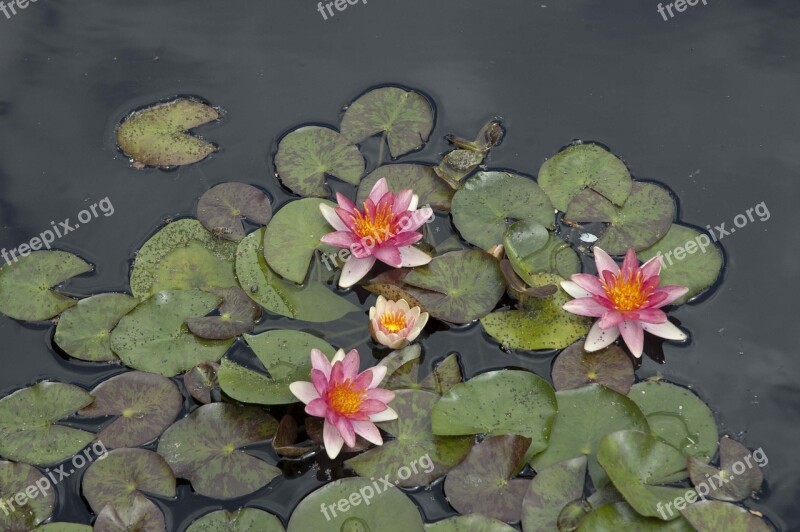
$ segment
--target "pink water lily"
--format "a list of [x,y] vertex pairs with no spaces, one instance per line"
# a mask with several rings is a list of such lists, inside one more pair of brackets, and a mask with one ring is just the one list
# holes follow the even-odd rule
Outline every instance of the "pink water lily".
[[340,348],[331,361],[318,349],[312,349],[310,355],[312,367],[311,382],[299,381],[290,384],[290,390],[299,400],[306,404],[305,410],[309,415],[324,418],[323,439],[327,454],[332,459],[338,455],[345,444],[349,447],[355,446],[357,434],[375,445],[382,445],[383,441],[375,422],[394,420],[398,417],[396,412],[386,405],[395,398],[394,392],[377,387],[386,375],[387,367],[379,365],[359,373],[360,357],[357,350],[351,350],[347,354]]
[[659,286],[663,260],[661,256],[654,257],[640,267],[635,251],[629,247],[621,267],[602,249],[595,247],[594,252],[598,275],[582,274],[571,275],[571,280],[560,283],[565,291],[577,299],[568,302],[562,307],[567,311],[579,315],[600,318],[592,327],[587,336],[584,347],[586,351],[597,351],[613,343],[620,335],[635,357],[641,357],[643,349],[644,331],[669,340],[686,340],[686,334],[668,320],[666,315],[660,308],[671,303],[688,292],[687,287],[677,285]]
[[432,257],[412,246],[423,238],[422,233],[417,231],[434,213],[428,206],[417,209],[419,198],[410,189],[402,190],[395,195],[389,191],[386,179],[382,178],[376,182],[361,210],[343,194],[337,193],[338,209],[321,203],[319,208],[327,221],[336,230],[323,236],[320,241],[341,248],[348,248],[352,254],[346,260],[338,286],[345,288],[353,285],[367,274],[377,259],[395,268],[417,266],[429,263]]

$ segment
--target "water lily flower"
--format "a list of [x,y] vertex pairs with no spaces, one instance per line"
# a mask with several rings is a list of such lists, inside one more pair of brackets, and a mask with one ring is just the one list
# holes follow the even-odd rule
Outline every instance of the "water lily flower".
[[327,454],[332,460],[339,454],[344,444],[352,448],[356,442],[356,434],[376,445],[382,445],[383,441],[375,422],[394,420],[398,417],[396,412],[386,405],[395,398],[394,392],[377,387],[385,376],[387,370],[385,366],[379,365],[359,373],[360,357],[357,350],[351,350],[347,354],[340,348],[331,361],[318,349],[312,349],[310,356],[312,366],[311,382],[299,381],[290,384],[290,390],[299,400],[306,404],[305,411],[312,416],[324,418],[323,439]]
[[377,259],[395,268],[420,266],[431,261],[431,256],[412,246],[423,238],[422,233],[417,231],[433,214],[431,207],[417,208],[419,198],[409,188],[396,194],[389,192],[386,178],[381,178],[376,182],[361,210],[343,194],[337,193],[338,209],[321,203],[320,210],[327,221],[336,231],[324,235],[320,241],[341,248],[349,248],[351,254],[345,262],[339,284],[343,289],[352,286],[367,274]]
[[372,337],[376,342],[393,349],[401,349],[417,338],[427,322],[430,315],[426,312],[421,312],[419,305],[412,308],[403,298],[398,301],[389,300],[379,295],[375,306],[371,307],[369,312],[370,324],[370,330]]
[[571,275],[571,280],[560,283],[564,290],[576,299],[568,302],[562,307],[567,311],[579,315],[600,318],[592,327],[587,336],[584,347],[586,351],[597,351],[613,343],[620,335],[635,357],[641,357],[643,349],[644,331],[669,340],[686,340],[686,334],[667,320],[667,316],[660,308],[671,303],[688,292],[687,287],[677,285],[659,286],[659,274],[664,262],[661,256],[654,257],[640,267],[634,249],[628,249],[621,268],[616,263],[605,251],[595,246],[594,251],[598,275],[582,274]]

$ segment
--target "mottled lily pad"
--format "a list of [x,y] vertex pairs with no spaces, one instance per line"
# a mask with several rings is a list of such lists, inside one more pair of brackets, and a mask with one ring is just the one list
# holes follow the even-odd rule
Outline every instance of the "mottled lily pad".
[[516,529],[499,520],[479,514],[471,514],[463,516],[458,516],[442,520],[435,523],[425,525],[425,532],[512,532]]
[[218,379],[219,364],[214,362],[202,362],[185,373],[183,378],[184,386],[189,394],[200,404],[207,404],[218,400],[220,389]]
[[493,171],[480,172],[465,182],[462,188],[455,193],[452,203],[453,222],[463,238],[473,244],[486,250],[503,243],[503,236],[509,226],[516,220],[536,222],[548,228],[553,228],[555,217],[553,206],[545,193],[533,179],[509,172]]
[[56,330],[54,338],[55,343],[71,357],[94,362],[111,361],[119,360],[110,347],[110,334],[121,318],[130,312],[140,302],[135,298],[121,293],[103,293],[79,301],[75,307],[65,310],[60,317]]
[[[705,463],[709,462],[716,452],[719,435],[713,413],[704,402],[689,390],[666,382],[647,381],[638,383],[631,388],[628,397],[636,403],[642,412],[646,415],[653,434],[657,439],[672,446],[681,451],[687,456],[692,456]],[[687,477],[685,470],[681,478]]]
[[16,320],[39,321],[46,320],[75,305],[78,301],[52,290],[52,288],[75,276],[92,271],[92,265],[72,254],[61,251],[35,251],[13,263],[0,268],[0,312]]
[[562,508],[572,501],[581,497],[583,493],[586,475],[587,461],[585,455],[551,465],[539,471],[531,483],[522,503],[522,524],[523,530],[532,531],[558,530],[557,523]]
[[574,249],[567,243],[548,231],[540,223],[527,221],[518,221],[510,226],[503,237],[503,242],[506,255],[512,266],[515,273],[529,285],[534,284],[537,273],[551,273],[566,278],[581,271],[580,259]]
[[232,340],[207,340],[199,338],[192,334],[185,325],[186,319],[205,315],[218,305],[220,298],[213,294],[196,290],[187,291],[166,291],[155,294],[123,318],[111,334],[111,348],[127,366],[144,371],[161,374],[170,377],[188,370],[203,361],[218,361],[231,345]]
[[277,173],[284,185],[297,194],[303,196],[328,196],[328,191],[324,182],[327,174],[357,186],[365,170],[365,161],[358,148],[350,139],[330,128],[319,126],[305,126],[294,130],[281,138],[274,160]]
[[620,347],[613,345],[596,352],[586,352],[583,347],[584,342],[580,340],[563,351],[555,359],[552,370],[552,378],[554,387],[558,390],[574,389],[593,383],[598,383],[626,396],[634,382],[634,367],[629,357]]
[[246,235],[242,222],[243,218],[254,224],[266,225],[272,217],[272,210],[269,197],[261,190],[248,184],[237,182],[227,182],[215,186],[202,195],[197,205],[197,218],[205,228],[217,237],[237,242],[241,240]]
[[[624,530],[634,530],[638,532],[692,532],[696,531],[683,517],[666,522],[656,518],[640,516],[628,503],[620,502],[599,507],[588,514],[581,523],[578,532],[618,532]],[[729,532],[734,532],[728,529],[714,529]]]
[[261,314],[261,310],[249,296],[238,287],[223,289],[213,289],[214,293],[222,298],[222,303],[218,310],[218,316],[210,316],[186,319],[186,323],[190,331],[198,337],[211,340],[223,340],[233,338],[252,331]]
[[83,495],[93,510],[98,513],[107,505],[114,506],[117,510],[133,508],[136,496],[147,494],[165,498],[176,497],[176,479],[166,461],[158,454],[150,450],[127,448],[112,450],[101,459],[93,462],[84,475],[82,481],[82,489]]
[[[55,506],[55,493],[50,485],[50,481],[35,468],[27,464],[3,461],[0,464],[0,499],[3,503],[4,512],[0,514],[0,527],[7,532],[28,532],[50,516]],[[13,498],[20,493],[24,494],[29,487],[36,487],[35,498],[30,498],[25,494],[26,502],[21,504]],[[40,492],[38,486],[46,486]]]
[[391,441],[348,460],[346,464],[362,477],[375,478],[383,478],[387,476],[392,483],[400,487],[411,487],[429,484],[446,473],[460,462],[469,453],[474,441],[473,436],[463,437],[435,436],[431,430],[431,411],[439,399],[439,395],[431,392],[419,390],[397,390],[395,399],[389,404],[398,414],[398,419],[377,424],[381,429],[394,437]]
[[187,532],[284,532],[285,528],[277,517],[265,511],[255,508],[241,508],[233,512],[222,510],[211,512],[194,521],[186,530]]
[[395,194],[404,189],[412,189],[419,197],[419,206],[429,206],[434,210],[449,211],[455,191],[438,177],[433,167],[421,164],[388,164],[379,167],[363,179],[358,187],[357,202],[360,206],[365,201],[376,182],[381,178],[386,178],[389,190]]
[[149,239],[137,253],[131,272],[130,283],[133,295],[143,299],[162,290],[209,289],[237,286],[233,271],[236,243],[218,238],[205,229],[199,221],[186,218],[169,223]]
[[397,87],[382,87],[370,91],[362,95],[347,108],[342,119],[341,128],[342,135],[350,142],[359,143],[368,138],[379,133],[384,133],[392,157],[396,158],[422,147],[426,143],[433,128],[435,114],[430,102],[422,94]]
[[672,224],[666,235],[652,246],[638,253],[639,260],[645,261],[660,254],[664,257],[664,264],[660,273],[661,285],[681,285],[690,288],[687,293],[672,304],[680,304],[684,303],[696,295],[701,293],[716,283],[722,273],[723,263],[723,256],[718,244],[712,243],[709,236],[692,228],[678,224]]
[[714,501],[699,501],[686,507],[681,513],[696,530],[705,531],[748,532],[769,532],[773,529],[765,523],[763,519],[743,508],[729,503]]
[[580,388],[556,392],[558,407],[558,414],[553,425],[549,447],[530,461],[532,467],[538,471],[565,460],[583,456],[587,456],[589,473],[596,488],[604,486],[608,481],[605,471],[598,464],[596,454],[600,441],[609,433],[627,429],[648,430],[647,419],[633,402],[625,396],[596,384]]
[[100,512],[94,524],[93,532],[128,532],[133,531],[166,532],[165,517],[157,505],[145,497],[137,494],[133,499],[133,504],[120,507],[113,505],[107,505]]
[[97,437],[107,448],[136,447],[143,445],[155,439],[175,420],[183,405],[183,397],[177,386],[169,379],[158,374],[139,372],[127,372],[104,381],[91,392],[94,402],[79,412],[80,415],[93,417],[102,416],[119,416],[114,422],[104,428]]
[[55,423],[60,420],[73,414],[93,401],[92,396],[82,388],[69,384],[53,382],[40,382],[33,386],[22,389],[0,399],[0,455],[7,459],[37,465],[50,465],[61,461],[77,453],[94,439],[94,435],[88,432]]
[[279,469],[239,449],[241,447],[272,438],[277,428],[278,422],[261,408],[220,403],[215,403],[202,406],[170,427],[161,437],[158,446],[158,451],[167,461],[177,477],[188,479],[198,494],[219,499],[231,499],[249,494],[263,487],[281,473]]
[[509,523],[520,521],[522,502],[531,482],[530,479],[514,478],[524,464],[526,451],[531,445],[530,438],[515,435],[491,436],[475,446],[463,462],[450,471],[445,480],[444,491],[450,503],[460,514],[477,513]]
[[516,434],[532,438],[529,454],[538,453],[547,447],[557,407],[555,393],[548,382],[529,371],[501,370],[481,374],[464,383],[455,385],[447,391],[433,409],[432,418],[432,432],[437,435],[467,435],[483,433],[491,435]]
[[543,164],[539,171],[538,182],[550,198],[555,208],[565,212],[572,198],[587,187],[607,198],[616,205],[623,205],[631,192],[632,182],[631,176],[626,166],[619,158],[597,144],[574,144],[562,150]]
[[693,485],[699,488],[700,484],[705,484],[710,496],[719,500],[734,502],[740,501],[750,497],[759,489],[763,481],[763,474],[759,465],[748,448],[726,436],[720,440],[720,468],[713,467],[693,457],[689,457],[688,468],[689,474]]
[[613,255],[623,255],[630,246],[638,251],[650,247],[667,234],[675,216],[675,202],[667,190],[655,184],[635,182],[630,194],[622,207],[617,207],[610,201],[592,190],[585,190],[571,200],[565,218],[575,222],[602,222],[610,224],[595,245]]

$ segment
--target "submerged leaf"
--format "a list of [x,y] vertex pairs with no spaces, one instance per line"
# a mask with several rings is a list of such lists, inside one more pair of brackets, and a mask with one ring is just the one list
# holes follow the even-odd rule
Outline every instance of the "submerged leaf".
[[213,340],[223,340],[233,338],[251,331],[261,314],[261,310],[241,288],[217,289],[212,291],[224,300],[219,308],[219,315],[187,319],[186,323],[190,331],[198,337]]
[[111,331],[121,319],[138,305],[138,300],[126,294],[114,293],[103,293],[81,300],[76,306],[64,311],[59,319],[54,338],[55,343],[70,356],[78,359],[96,362],[119,360],[110,347],[110,335]]
[[511,225],[506,232],[503,239],[505,253],[514,271],[525,283],[532,285],[536,283],[538,274],[551,273],[566,278],[581,271],[580,259],[574,249],[567,243],[536,222],[520,221]]
[[193,522],[186,530],[187,532],[284,532],[285,529],[279,518],[263,510],[256,508],[240,508],[234,512],[219,510],[206,514]]
[[[27,532],[33,529],[52,514],[55,506],[55,490],[50,488],[50,481],[35,468],[27,464],[3,461],[0,464],[0,499],[3,503],[4,512],[0,514],[0,526],[4,532]],[[36,487],[35,495],[32,499],[26,495],[27,501],[21,505],[13,498],[18,494],[24,494],[28,487]],[[40,492],[38,486],[48,486]]]
[[197,205],[197,218],[206,229],[216,236],[228,240],[239,242],[246,234],[241,220],[246,218],[249,222],[261,225],[266,225],[272,217],[272,210],[269,198],[262,190],[248,184],[237,182],[227,182],[215,186],[202,195]]
[[619,347],[613,344],[597,352],[586,352],[583,347],[584,341],[579,341],[565,349],[556,357],[552,369],[552,378],[554,386],[557,390],[562,390],[578,388],[593,383],[598,383],[626,396],[634,382],[634,368],[629,356]]
[[357,201],[359,205],[363,204],[376,182],[381,178],[385,178],[390,192],[397,194],[400,190],[411,189],[419,198],[418,206],[423,206],[427,205],[436,210],[449,211],[451,207],[451,202],[455,191],[436,175],[433,167],[421,164],[389,164],[378,167],[361,181],[357,194]]

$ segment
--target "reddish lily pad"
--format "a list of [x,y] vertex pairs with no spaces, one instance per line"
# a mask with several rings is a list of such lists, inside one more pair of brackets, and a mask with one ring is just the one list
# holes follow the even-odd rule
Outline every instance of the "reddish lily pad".
[[158,374],[138,372],[123,373],[103,382],[90,392],[95,401],[78,413],[82,415],[91,417],[104,416],[118,416],[116,420],[101,431],[96,438],[108,448],[137,447],[156,439],[175,419],[183,406],[183,397],[177,386],[169,379]]
[[583,493],[586,475],[587,461],[585,455],[551,465],[539,471],[531,483],[522,503],[522,524],[523,530],[558,530],[557,523],[561,510],[570,502],[581,497]]
[[363,204],[376,182],[381,178],[386,178],[389,190],[395,194],[404,189],[412,189],[419,197],[419,206],[429,206],[434,210],[449,211],[455,191],[435,173],[434,167],[421,164],[388,164],[379,167],[364,178],[359,185],[357,196],[357,204]]
[[696,530],[703,531],[707,530],[733,532],[770,532],[773,528],[768,526],[764,520],[744,508],[729,503],[714,501],[699,501],[688,506],[680,512]]
[[315,450],[320,446],[315,444],[297,445],[299,430],[297,423],[291,415],[286,415],[282,417],[272,442],[273,448],[278,455],[292,457],[299,457]]
[[458,516],[442,520],[435,523],[425,525],[425,532],[514,532],[516,529],[499,520],[479,514],[471,514],[463,516]]
[[760,487],[763,481],[763,474],[759,465],[765,463],[754,459],[753,454],[748,448],[726,436],[720,440],[720,469],[713,467],[691,456],[689,457],[688,470],[693,486],[698,487],[704,483],[711,497],[722,501],[737,502],[752,496]]
[[157,505],[142,495],[137,494],[133,499],[133,503],[129,505],[120,507],[113,505],[107,505],[99,513],[93,528],[94,532],[126,532],[133,531],[166,532],[165,517]]
[[197,211],[197,217],[203,226],[214,235],[224,239],[239,242],[246,234],[241,220],[246,218],[249,222],[261,225],[267,225],[273,215],[269,197],[261,190],[248,184],[237,182],[227,182],[215,186],[203,194],[198,202]]
[[202,362],[185,373],[183,378],[184,386],[191,396],[200,404],[207,404],[213,402],[220,392],[218,377],[219,364],[212,362]]
[[219,499],[232,499],[249,494],[263,487],[281,473],[279,469],[239,449],[244,446],[269,439],[275,434],[278,422],[261,408],[220,403],[214,403],[202,406],[170,427],[161,437],[158,446],[158,451],[167,461],[177,477],[188,479],[198,494]]
[[[0,499],[3,503],[4,512],[0,514],[0,527],[7,532],[27,532],[33,529],[51,515],[55,506],[55,492],[50,486],[50,481],[35,468],[27,464],[3,461],[0,464]],[[31,498],[25,496],[27,500],[23,505],[13,498],[18,494],[24,494],[28,487],[36,487],[35,497]],[[44,486],[48,487],[40,493],[37,486]]]
[[114,293],[103,293],[81,300],[75,307],[65,310],[60,317],[54,338],[55,343],[70,356],[78,359],[96,362],[109,361],[117,361],[120,359],[111,351],[110,340],[111,330],[116,326],[120,319],[130,312],[140,301],[126,294]]
[[186,530],[187,532],[284,532],[285,528],[277,517],[265,511],[255,508],[241,508],[233,512],[222,510],[211,512],[194,521]]
[[629,356],[620,348],[613,344],[605,349],[595,352],[586,352],[583,347],[584,342],[582,340],[570,346],[559,354],[555,359],[552,370],[552,378],[554,386],[557,390],[575,389],[593,383],[598,383],[626,396],[634,382],[634,368]]
[[531,484],[531,479],[514,478],[524,465],[526,452],[531,444],[530,438],[514,435],[493,436],[474,446],[463,462],[450,471],[445,480],[444,491],[450,503],[460,514],[477,513],[509,523],[516,522],[521,519],[522,501]]
[[219,315],[187,319],[186,323],[190,331],[198,337],[211,340],[224,340],[233,338],[246,333],[251,332],[261,315],[261,310],[244,291],[237,287],[232,288],[216,289],[212,292],[224,299],[218,310]]

